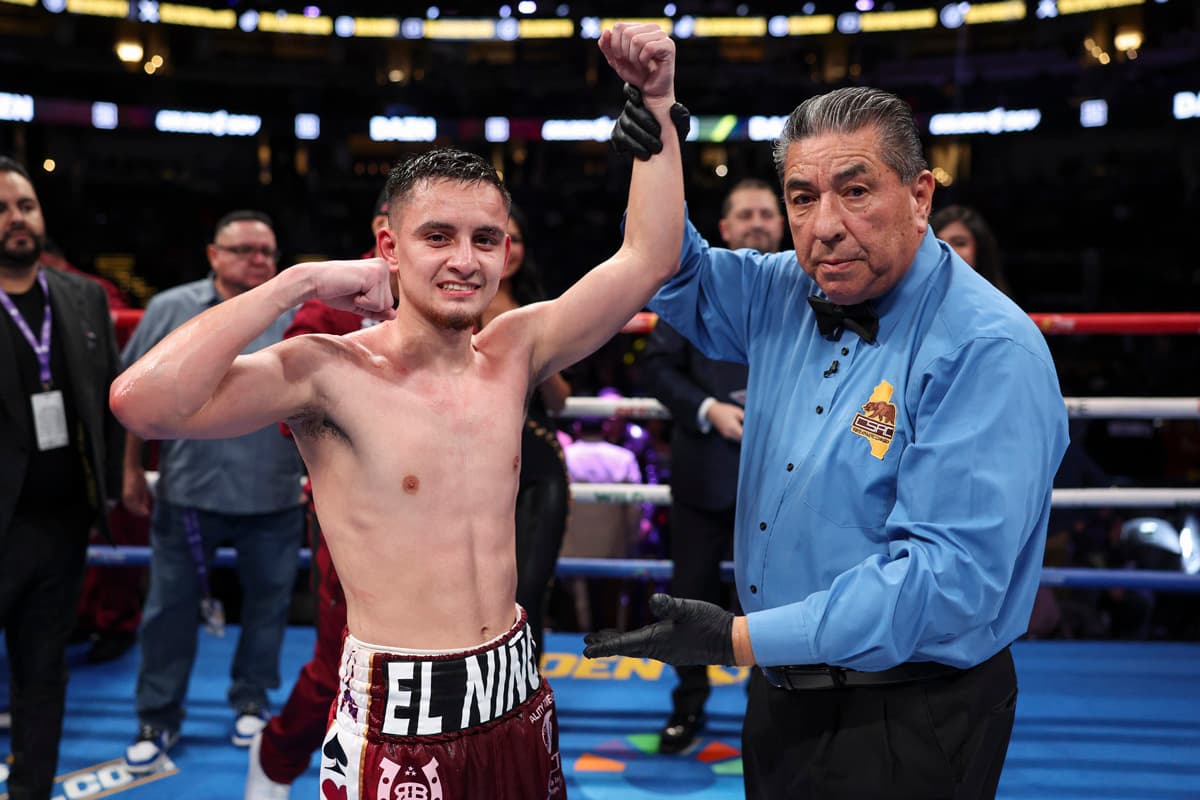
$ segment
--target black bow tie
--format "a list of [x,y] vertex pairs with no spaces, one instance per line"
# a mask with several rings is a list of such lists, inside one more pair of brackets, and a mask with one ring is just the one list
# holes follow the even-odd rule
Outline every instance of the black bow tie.
[[840,331],[843,327],[857,334],[865,343],[874,343],[878,332],[879,324],[878,315],[872,303],[868,301],[848,306],[842,306],[814,296],[809,296],[808,301],[815,312],[819,331],[824,336],[831,336]]

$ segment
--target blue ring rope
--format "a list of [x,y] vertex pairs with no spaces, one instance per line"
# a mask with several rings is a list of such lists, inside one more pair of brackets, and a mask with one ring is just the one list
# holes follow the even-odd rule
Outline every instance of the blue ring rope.
[[[1043,567],[1040,585],[1056,588],[1119,588],[1185,592],[1200,592],[1200,576],[1168,571]],[[674,567],[671,560],[585,558],[559,558],[556,574],[560,577],[589,577],[646,580],[669,580]],[[94,566],[148,566],[150,561],[151,548],[146,546],[116,546],[95,545],[88,547],[88,564]],[[213,562],[213,567],[233,567],[236,563],[236,549],[219,547]],[[725,560],[722,564],[722,578],[727,581],[733,580],[733,563]],[[310,549],[302,548],[300,552],[300,565],[307,566],[311,559]]]

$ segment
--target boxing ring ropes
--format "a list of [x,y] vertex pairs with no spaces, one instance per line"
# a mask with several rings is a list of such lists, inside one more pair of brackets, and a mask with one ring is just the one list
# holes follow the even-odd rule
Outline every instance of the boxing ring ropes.
[[[1095,334],[1134,335],[1200,335],[1200,313],[1135,313],[1029,314],[1045,335]],[[1118,588],[1180,592],[1200,592],[1200,575],[1172,571],[1055,567],[1042,567],[1041,585],[1056,588]],[[1145,508],[1170,509],[1200,507],[1200,488],[1093,488],[1053,490],[1053,508]],[[1200,419],[1200,397],[1073,397],[1065,399],[1069,417],[1086,419]],[[561,557],[558,562],[557,576],[665,581],[672,576],[671,560]],[[570,397],[558,418],[615,417],[630,419],[670,419],[669,411],[653,398],[618,398]],[[669,485],[573,483],[570,488],[574,503],[649,503],[660,507],[672,504]],[[144,566],[150,563],[150,547],[93,545],[88,548],[88,564],[95,566]],[[635,315],[620,333],[643,334],[650,332],[658,318],[649,311]],[[120,310],[112,312],[118,330],[132,331],[142,313],[136,310]],[[235,565],[236,551],[232,548],[218,548],[213,566],[228,567]],[[723,579],[733,580],[733,562],[722,562]],[[1200,531],[1190,531],[1191,547],[1200,547]],[[301,550],[301,565],[307,565],[312,554],[307,548]]]

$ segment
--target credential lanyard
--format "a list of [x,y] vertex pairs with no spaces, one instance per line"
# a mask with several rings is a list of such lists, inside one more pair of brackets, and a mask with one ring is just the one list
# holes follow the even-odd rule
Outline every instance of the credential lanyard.
[[44,294],[44,311],[39,340],[35,338],[28,324],[7,293],[0,288],[0,303],[9,314],[25,339],[35,352],[39,366],[39,377],[44,390],[48,391],[52,385],[51,362],[51,346],[52,312],[47,281],[43,272],[39,270],[37,278]]
[[186,508],[181,512],[188,545],[195,569],[200,596],[200,613],[207,631],[217,636],[223,636],[225,620],[222,605],[218,599],[211,596],[198,513],[195,508]]

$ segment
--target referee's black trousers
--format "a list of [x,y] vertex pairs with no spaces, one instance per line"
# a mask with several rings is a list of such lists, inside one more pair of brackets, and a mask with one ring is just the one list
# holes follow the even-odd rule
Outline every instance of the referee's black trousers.
[[742,740],[747,800],[861,800],[911,798],[915,800],[976,800],[995,796],[1013,725],[1017,694],[1016,674],[1008,647],[985,662],[962,672],[902,684],[801,691],[777,689],[756,669],[752,670]]

